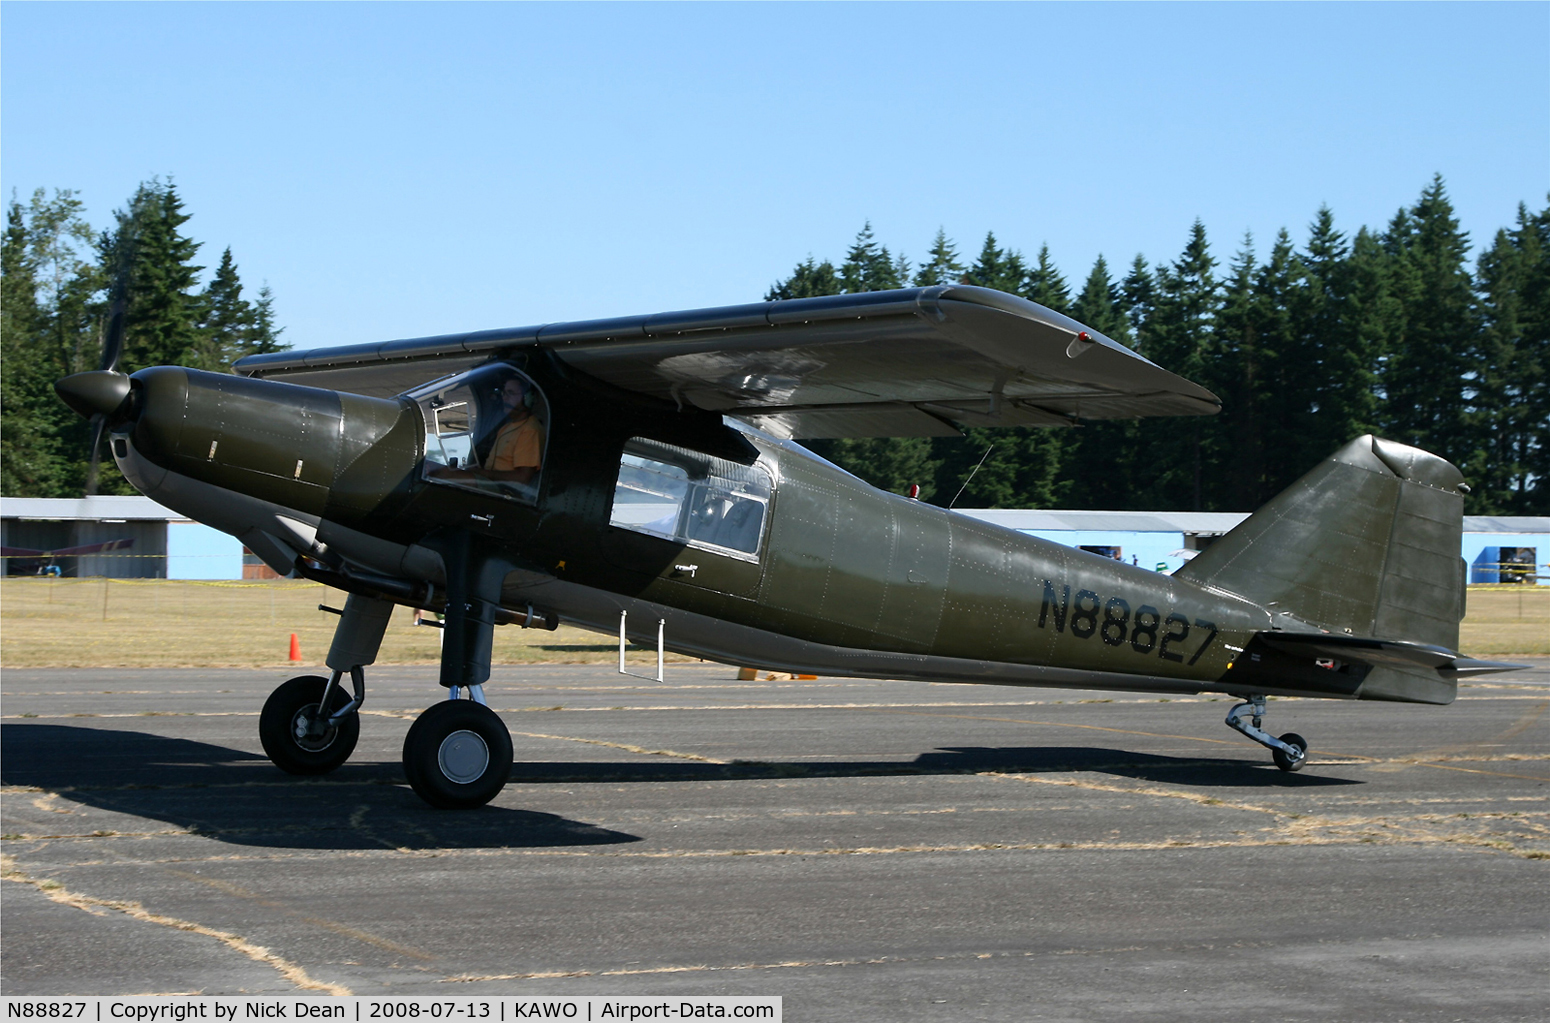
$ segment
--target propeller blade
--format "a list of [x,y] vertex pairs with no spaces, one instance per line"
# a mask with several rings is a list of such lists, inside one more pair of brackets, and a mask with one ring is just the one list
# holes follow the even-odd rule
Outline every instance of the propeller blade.
[[125,331],[125,322],[127,306],[127,298],[126,289],[118,285],[123,282],[115,282],[115,294],[110,305],[110,316],[103,347],[100,369],[106,371],[117,371],[118,363],[121,355]]
[[[128,298],[128,279],[131,263],[131,246],[125,245],[119,253],[119,266],[113,283],[108,325],[104,339],[100,370],[119,378],[118,366],[123,346]],[[102,442],[108,419],[108,409],[102,407],[102,399],[98,397],[97,402],[101,410],[91,416],[92,440],[84,491],[87,496],[96,495]],[[76,409],[81,410],[64,391],[60,394]]]
[[106,416],[100,413],[92,417],[92,433],[91,450],[84,490],[86,496],[92,496],[96,494],[99,471],[99,462],[103,436],[106,426]]

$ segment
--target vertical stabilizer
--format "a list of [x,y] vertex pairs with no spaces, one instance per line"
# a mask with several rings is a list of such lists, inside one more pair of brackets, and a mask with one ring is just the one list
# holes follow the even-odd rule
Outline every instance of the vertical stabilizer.
[[1348,443],[1187,564],[1175,576],[1200,585],[1228,591],[1337,634],[1425,643],[1457,651],[1465,594],[1465,564],[1461,557],[1463,478],[1456,466],[1426,451],[1367,435]]

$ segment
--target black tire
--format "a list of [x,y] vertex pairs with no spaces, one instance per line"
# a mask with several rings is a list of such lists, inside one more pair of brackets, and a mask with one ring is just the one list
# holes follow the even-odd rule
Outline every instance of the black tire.
[[485,805],[501,791],[509,776],[514,756],[509,731],[497,715],[487,707],[469,699],[445,700],[424,711],[412,725],[404,741],[403,758],[405,773],[412,789],[431,806],[446,809],[471,808]]
[[[322,676],[310,675],[293,678],[276,688],[266,701],[260,717],[259,732],[264,751],[274,764],[287,773],[299,775],[320,775],[333,771],[347,760],[358,742],[360,725],[358,716],[353,713],[316,740],[297,736],[297,728],[304,724],[303,715],[310,717],[316,713],[327,679]],[[336,685],[330,695],[330,711],[336,711],[350,702],[350,697]]]
[[1278,749],[1272,751],[1274,761],[1277,767],[1286,772],[1294,772],[1300,770],[1306,762],[1306,756],[1308,745],[1305,739],[1297,733],[1287,733],[1279,737],[1281,742],[1295,747],[1302,751],[1303,757],[1294,761],[1284,752]]

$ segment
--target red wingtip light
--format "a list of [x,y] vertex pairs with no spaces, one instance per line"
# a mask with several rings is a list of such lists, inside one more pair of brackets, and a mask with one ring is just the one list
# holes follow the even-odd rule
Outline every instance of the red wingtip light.
[[1082,342],[1090,342],[1093,340],[1090,334],[1085,331],[1079,331],[1076,336],[1076,340]]

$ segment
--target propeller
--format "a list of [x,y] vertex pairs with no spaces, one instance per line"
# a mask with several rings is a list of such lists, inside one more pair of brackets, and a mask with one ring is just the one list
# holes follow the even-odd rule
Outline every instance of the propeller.
[[103,435],[107,427],[110,415],[127,401],[129,390],[128,376],[118,372],[117,368],[122,349],[127,305],[127,288],[117,288],[110,307],[110,316],[97,380],[105,394],[103,404],[122,387],[122,398],[110,409],[101,409],[92,417],[91,426],[92,431],[91,450],[84,493],[89,496],[96,494]]
[[91,429],[90,455],[84,491],[87,496],[96,494],[103,436],[106,430],[128,406],[131,389],[129,377],[118,370],[124,339],[128,297],[128,287],[134,241],[131,222],[122,223],[117,244],[117,266],[112,286],[108,321],[99,369],[71,375],[55,382],[55,389],[63,401],[79,414],[90,419]]

